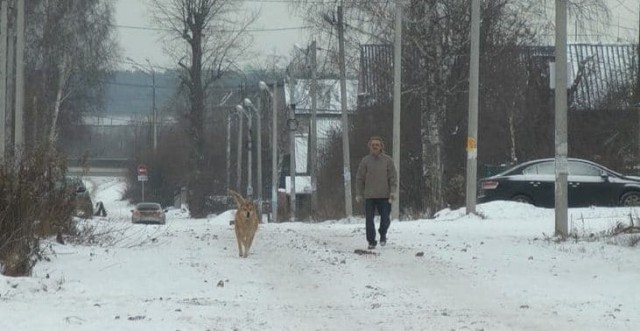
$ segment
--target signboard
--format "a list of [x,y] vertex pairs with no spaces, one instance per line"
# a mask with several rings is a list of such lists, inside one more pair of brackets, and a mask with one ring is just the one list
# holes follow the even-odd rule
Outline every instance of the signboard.
[[145,164],[139,164],[137,168],[138,177],[138,181],[145,182],[143,181],[148,181],[147,170],[147,168]]
[[137,168],[138,175],[141,176],[146,176],[147,174],[147,168],[145,164],[139,164]]
[[473,137],[467,137],[466,145],[467,155],[467,159],[468,159],[472,160],[477,158],[477,142],[475,138]]

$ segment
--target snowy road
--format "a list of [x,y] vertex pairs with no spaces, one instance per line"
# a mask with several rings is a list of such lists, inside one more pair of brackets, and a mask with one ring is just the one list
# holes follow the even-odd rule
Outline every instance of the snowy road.
[[[40,261],[31,278],[9,278],[0,276],[0,330],[364,330],[634,330],[640,321],[640,306],[634,294],[639,290],[640,259],[638,249],[594,241],[553,243],[542,234],[550,227],[548,211],[533,208],[507,212],[499,208],[513,209],[514,204],[494,205],[487,219],[450,214],[438,219],[393,223],[389,235],[389,245],[374,250],[377,254],[355,254],[366,245],[362,219],[313,224],[297,223],[262,224],[248,259],[239,258],[233,230],[229,223],[231,212],[206,219],[190,219],[180,210],[170,211],[167,226],[129,224],[129,206],[116,198],[123,184],[114,179],[95,179],[95,200],[103,200],[109,212],[109,218],[95,218],[84,223],[92,228],[93,242],[59,244],[48,241],[48,261]],[[605,210],[608,217],[601,217],[600,223],[610,222],[612,213],[623,215],[629,211]],[[512,214],[527,215],[527,219],[517,219]]]

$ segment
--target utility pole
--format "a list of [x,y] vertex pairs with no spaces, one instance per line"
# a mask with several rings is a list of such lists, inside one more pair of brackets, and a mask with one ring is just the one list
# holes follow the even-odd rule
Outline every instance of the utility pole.
[[392,219],[398,220],[400,215],[399,211],[400,199],[399,191],[400,175],[400,137],[401,103],[402,66],[402,11],[401,0],[396,0],[395,36],[394,45],[394,74],[393,109],[393,159],[397,172],[397,186],[390,189],[394,192],[395,199],[392,203]]
[[295,183],[296,179],[296,155],[295,157],[296,149],[296,139],[295,135],[297,128],[297,123],[295,117],[295,107],[296,107],[294,99],[295,93],[295,80],[293,77],[293,66],[290,66],[289,71],[289,80],[290,96],[288,128],[290,139],[290,163],[289,167],[290,179],[290,213],[289,218],[290,222],[294,222],[296,218],[296,187]]
[[241,193],[242,175],[242,156],[243,148],[242,150],[243,130],[243,114],[236,107],[236,111],[238,118],[238,126],[237,149],[237,153],[236,176],[236,190]]
[[637,124],[638,122],[638,127],[637,131],[639,135],[637,144],[638,152],[636,162],[636,166],[640,164],[640,2],[639,5],[638,30],[638,40],[636,57],[637,59],[636,76],[636,80],[635,101],[634,99],[636,111],[638,117]]
[[555,235],[568,236],[568,189],[567,185],[568,169],[568,163],[567,156],[568,152],[567,131],[567,23],[567,0],[556,0],[556,6],[555,63],[555,164]]
[[17,7],[16,34],[16,56],[15,60],[16,65],[15,80],[15,136],[14,147],[16,153],[21,153],[24,146],[24,91],[25,87],[24,72],[25,27],[25,0],[17,0],[16,3]]
[[[5,127],[8,131],[5,136],[6,140],[5,148],[9,148],[5,152],[5,156],[13,157],[16,156],[15,149],[15,99],[16,95],[15,91],[16,85],[15,77],[16,73],[15,61],[16,47],[16,20],[14,16],[15,12],[15,7],[8,6],[8,24],[6,32],[7,41],[6,64],[6,90],[5,101],[6,99]],[[4,2],[9,2],[8,0]]]
[[259,97],[257,103],[258,101],[257,110],[255,107],[254,109],[256,113],[257,123],[257,153],[256,157],[257,165],[257,194],[258,210],[259,222],[262,223],[262,205],[263,193],[262,170],[262,129],[261,125],[262,119],[261,115],[262,107],[261,97]]
[[252,173],[252,144],[253,140],[252,123],[252,116],[250,112],[245,110],[241,111],[247,116],[247,138],[248,142],[247,155],[247,188],[246,193],[248,198],[253,198]]
[[[243,100],[244,106],[249,108],[255,113],[256,117],[257,127],[256,133],[257,139],[256,158],[257,166],[256,164],[257,180],[257,192],[258,214],[260,222],[262,222],[262,191],[263,187],[262,182],[262,129],[261,123],[262,121],[261,112],[261,102],[262,98],[261,95],[258,99],[258,107],[256,108],[248,97]],[[253,118],[249,115],[250,121]],[[250,150],[252,147],[251,142],[250,144]],[[250,137],[254,137],[251,134]],[[251,162],[248,163],[251,165]]]
[[231,153],[231,110],[227,110],[227,115],[226,150],[226,186],[225,186],[227,193],[230,189],[230,185],[231,163],[231,159],[230,161]]
[[351,180],[350,160],[349,137],[348,111],[347,106],[346,77],[346,65],[344,45],[344,33],[343,10],[343,6],[338,6],[338,24],[339,46],[340,81],[342,118],[343,163],[344,188],[345,190],[345,205],[346,217],[348,218],[352,217],[352,203]]
[[311,193],[311,214],[314,219],[316,217],[317,205],[318,204],[317,197],[317,166],[318,162],[317,157],[317,81],[317,47],[315,39],[311,44],[311,108],[310,139],[309,145],[310,161]]
[[7,104],[6,100],[7,92],[7,42],[8,20],[8,2],[0,0],[0,164],[4,164],[5,156],[6,130],[6,114]]
[[480,27],[480,0],[472,0],[471,32],[470,67],[469,90],[468,134],[466,148],[467,153],[466,186],[466,214],[476,213],[477,185],[477,146],[478,124],[478,107],[479,85],[479,49]]
[[[272,216],[273,222],[278,222],[278,187],[279,185],[278,158],[277,121],[278,116],[277,115],[278,110],[277,103],[277,81],[275,81],[273,85],[273,93],[269,92],[271,97],[272,103],[272,173],[272,180],[271,203]],[[268,87],[265,85],[268,92]]]

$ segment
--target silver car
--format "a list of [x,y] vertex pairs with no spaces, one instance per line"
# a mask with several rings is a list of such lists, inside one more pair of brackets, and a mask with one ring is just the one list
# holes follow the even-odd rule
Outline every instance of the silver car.
[[142,223],[149,224],[153,223],[158,224],[166,224],[166,216],[164,211],[159,203],[147,202],[142,202],[137,204],[133,210],[131,210],[132,214],[131,218],[133,223]]

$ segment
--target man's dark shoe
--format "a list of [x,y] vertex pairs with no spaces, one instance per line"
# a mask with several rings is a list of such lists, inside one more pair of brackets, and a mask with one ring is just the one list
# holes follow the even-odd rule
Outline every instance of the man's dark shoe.
[[375,249],[377,244],[377,242],[375,241],[371,242],[369,242],[368,249]]
[[381,246],[385,246],[386,244],[386,239],[384,240],[380,240],[380,244]]

